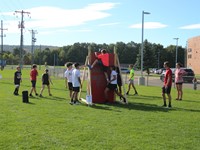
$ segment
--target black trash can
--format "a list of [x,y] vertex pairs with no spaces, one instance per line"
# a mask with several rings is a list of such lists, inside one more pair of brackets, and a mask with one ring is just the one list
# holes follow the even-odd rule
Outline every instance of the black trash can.
[[28,91],[22,91],[22,101],[25,103],[29,103]]

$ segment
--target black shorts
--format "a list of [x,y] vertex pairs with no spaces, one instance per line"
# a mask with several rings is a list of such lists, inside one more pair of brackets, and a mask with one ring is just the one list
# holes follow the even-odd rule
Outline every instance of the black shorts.
[[32,80],[31,83],[32,83],[32,87],[34,87],[35,89],[36,85],[36,81]]
[[108,67],[103,65],[102,61],[99,59],[98,60],[98,64],[103,72],[107,72],[108,68]]
[[41,84],[46,85],[47,85],[48,87],[49,83],[50,82],[44,82]]
[[171,92],[171,86],[168,86],[167,89],[164,85],[162,88],[162,93],[165,94],[170,94]]
[[73,87],[73,91],[75,92],[79,92],[80,91],[80,87]]
[[73,90],[73,86],[71,82],[68,82],[68,89],[72,91]]
[[107,86],[108,89],[113,90],[117,90],[117,84],[110,84],[110,82]]

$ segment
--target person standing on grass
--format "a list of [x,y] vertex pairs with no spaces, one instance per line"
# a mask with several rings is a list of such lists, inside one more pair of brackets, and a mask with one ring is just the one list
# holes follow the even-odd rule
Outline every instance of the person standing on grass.
[[74,65],[75,69],[73,69],[72,74],[72,82],[73,90],[71,98],[71,102],[70,103],[71,105],[75,104],[79,104],[78,98],[78,94],[80,90],[81,86],[80,72],[79,67],[80,66],[79,63],[75,63]]
[[122,85],[122,79],[120,73],[119,67],[116,67],[117,77],[117,82],[119,93],[122,94],[122,87],[121,89]]
[[38,96],[37,92],[36,91],[36,84],[38,73],[37,69],[37,65],[35,64],[33,64],[32,69],[30,73],[30,78],[32,85],[32,86],[29,96],[32,97],[32,92],[35,92],[35,95]]
[[134,96],[135,95],[138,95],[138,93],[134,85],[134,67],[131,63],[131,65],[129,65],[130,72],[129,79],[128,90],[126,94],[128,95],[131,88],[131,86],[132,86],[135,92]]
[[43,97],[42,94],[46,84],[47,88],[48,86],[48,90],[49,96],[53,96],[52,95],[50,91],[50,81],[52,85],[52,82],[50,78],[50,76],[48,72],[48,69],[45,69],[45,72],[42,76],[42,87],[40,93],[40,95],[38,96]]
[[123,98],[123,102],[126,103],[127,103],[126,99],[122,94],[118,92],[117,85],[117,74],[116,70],[115,72],[116,68],[117,67],[113,66],[111,67],[110,68],[111,72],[110,79],[108,82],[108,84],[105,89],[104,92],[105,98],[107,102],[108,100],[108,94],[107,93],[111,90],[115,92],[118,96],[120,96],[121,101]]
[[182,100],[183,93],[182,89],[183,81],[183,75],[187,74],[188,73],[183,70],[185,69],[181,69],[181,65],[182,66],[180,63],[176,63],[175,78],[175,82],[177,90],[177,96],[176,100]]
[[164,94],[167,94],[169,103],[168,102],[168,107],[172,107],[171,102],[171,96],[170,92],[171,94],[172,79],[172,71],[169,67],[169,62],[167,61],[165,62],[164,63],[164,68],[166,69],[164,81],[164,84],[162,88],[162,92],[163,102],[164,102],[163,107],[166,107],[167,106],[166,101],[166,95]]
[[67,69],[64,74],[66,83],[66,88],[67,86],[69,90],[69,94],[70,98],[71,98],[73,90],[72,81],[72,74],[73,68],[72,67],[72,63],[67,63],[66,65]]
[[17,70],[14,74],[14,79],[15,89],[13,94],[15,95],[19,95],[18,90],[19,92],[20,82],[22,82],[22,78],[21,77],[22,75],[21,70],[19,66],[16,67]]

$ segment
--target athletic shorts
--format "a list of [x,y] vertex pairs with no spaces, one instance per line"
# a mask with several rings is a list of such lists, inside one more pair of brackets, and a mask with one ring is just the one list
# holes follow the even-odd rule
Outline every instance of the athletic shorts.
[[176,85],[182,85],[183,83],[184,82],[180,82],[176,83]]
[[80,91],[80,87],[73,87],[73,91],[75,92],[79,92]]
[[108,89],[113,90],[117,90],[117,84],[110,84],[110,82],[107,86]]
[[102,61],[99,59],[98,60],[98,64],[103,72],[107,72],[108,68],[108,67],[103,65]]
[[73,86],[71,82],[68,82],[68,89],[72,91],[73,90]]
[[134,84],[134,80],[132,78],[130,81],[129,79],[129,84]]
[[34,87],[35,89],[36,85],[36,81],[32,80],[31,83],[32,83],[32,87]]
[[165,94],[170,94],[171,92],[171,86],[168,86],[167,89],[164,85],[162,88],[162,93]]
[[44,82],[41,84],[46,85],[47,85],[48,87],[49,83],[50,82]]

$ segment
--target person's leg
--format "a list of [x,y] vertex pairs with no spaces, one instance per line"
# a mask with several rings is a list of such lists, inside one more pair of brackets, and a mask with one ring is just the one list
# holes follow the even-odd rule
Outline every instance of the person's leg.
[[133,82],[131,84],[135,92],[135,94],[138,94]]
[[72,92],[71,100],[70,104],[73,104],[74,103],[75,91]]
[[41,90],[40,91],[40,95],[39,96],[41,97],[44,89],[45,87],[45,85],[43,83]]
[[176,100],[179,100],[179,86],[180,85],[176,84],[177,93],[177,97]]
[[183,93],[182,88],[182,84],[180,84],[179,91],[180,95],[179,93],[179,100],[182,100]]
[[107,72],[104,72],[104,73],[107,83],[109,80]]
[[115,92],[120,98],[121,100],[121,96],[123,98],[123,102],[126,103],[126,99],[121,93],[120,94],[118,90],[115,90]]
[[166,105],[167,107],[166,102],[165,89],[165,87],[162,87],[162,91],[163,103],[164,103],[163,106],[166,107]]
[[128,95],[131,87],[131,83],[129,81],[128,88],[128,89],[126,93]]
[[169,103],[168,106],[169,107],[171,107],[171,94],[167,94]]
[[52,95],[50,91],[50,85],[49,84],[47,85],[48,89],[49,96],[53,96]]

